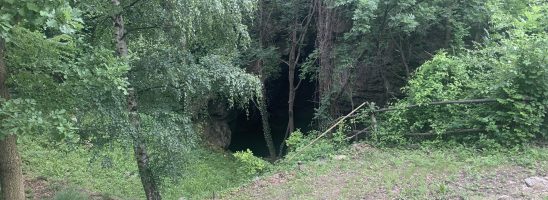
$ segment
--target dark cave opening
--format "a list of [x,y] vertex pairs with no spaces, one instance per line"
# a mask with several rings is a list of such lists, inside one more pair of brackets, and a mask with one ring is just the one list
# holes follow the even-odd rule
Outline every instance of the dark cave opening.
[[[257,156],[264,157],[268,156],[268,149],[264,138],[260,113],[256,105],[251,104],[247,114],[245,110],[238,112],[237,117],[230,124],[232,135],[229,150],[233,152],[249,149]],[[278,79],[267,82],[266,86],[267,92],[269,119],[270,126],[277,153],[286,134],[288,119],[288,88],[287,65],[281,73],[282,74]],[[296,128],[306,132],[312,128],[310,127],[314,114],[315,102],[314,104],[316,87],[314,82],[307,80],[303,80],[297,92],[295,101],[294,114]],[[298,75],[295,80],[299,82]]]

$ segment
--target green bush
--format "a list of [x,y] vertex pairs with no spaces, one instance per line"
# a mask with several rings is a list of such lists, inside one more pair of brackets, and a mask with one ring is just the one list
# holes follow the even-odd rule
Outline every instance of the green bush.
[[320,133],[313,131],[310,132],[305,136],[300,130],[294,131],[286,141],[289,151],[286,157],[294,160],[305,161],[311,161],[316,160],[322,158],[328,158],[332,156],[337,150],[343,147],[346,143],[345,136],[343,132],[345,126],[341,125],[339,129],[328,138],[322,138],[316,141],[310,145],[309,144],[318,137]]
[[252,176],[252,175],[256,175],[267,170],[270,164],[264,160],[258,157],[254,156],[251,150],[247,149],[246,151],[239,151],[233,154],[234,156],[241,164],[238,170],[241,173]]
[[[473,144],[481,148],[497,148],[501,146],[512,146],[526,143],[534,138],[546,137],[548,102],[548,68],[546,64],[548,52],[548,36],[544,31],[524,29],[529,26],[519,23],[541,23],[525,17],[521,22],[514,22],[514,29],[506,30],[504,35],[494,35],[481,46],[474,50],[469,50],[464,53],[452,56],[442,52],[438,54],[431,60],[422,65],[404,90],[408,96],[392,106],[402,108],[385,114],[381,118],[381,129],[378,133],[376,139],[383,144],[398,144],[418,137],[406,137],[410,133],[433,133],[435,139],[449,139],[468,144]],[[467,99],[493,99],[497,101],[482,104],[450,105],[428,105],[429,102]],[[460,134],[445,134],[449,131],[472,129],[477,131]],[[532,9],[524,16],[534,16],[538,9]],[[403,107],[416,104],[421,106],[405,109]],[[533,27],[546,27],[546,21],[542,25]]]

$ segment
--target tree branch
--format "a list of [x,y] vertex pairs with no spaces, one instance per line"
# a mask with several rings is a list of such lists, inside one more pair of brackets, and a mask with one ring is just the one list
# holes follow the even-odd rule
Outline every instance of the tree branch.
[[[452,130],[444,132],[444,134],[456,134],[469,133],[485,131],[485,129],[473,128],[471,129],[464,129]],[[407,136],[432,136],[439,135],[433,131],[428,131],[430,132],[420,133],[416,133],[404,134]]]

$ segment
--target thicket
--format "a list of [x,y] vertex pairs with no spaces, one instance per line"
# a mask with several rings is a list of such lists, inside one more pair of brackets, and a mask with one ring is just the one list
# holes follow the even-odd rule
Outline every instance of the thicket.
[[[6,199],[24,199],[22,162],[26,170],[110,193],[109,184],[93,182],[93,175],[123,186],[121,171],[130,171],[127,187],[112,193],[144,196],[134,188],[144,185],[147,198],[161,199],[161,191],[168,198],[187,195],[202,197],[204,193],[237,184],[270,169],[271,165],[249,151],[237,152],[233,155],[210,155],[201,147],[198,135],[211,117],[207,107],[213,102],[243,112],[255,104],[260,111],[264,134],[271,160],[283,155],[285,143],[289,149],[287,159],[305,161],[330,157],[354,138],[365,138],[381,145],[399,145],[425,141],[453,144],[457,143],[483,148],[511,147],[548,137],[548,37],[548,4],[539,0],[475,0],[465,1],[443,0],[422,1],[408,0],[275,0],[226,0],[74,1],[68,0],[26,1],[4,0],[0,5],[0,182]],[[295,104],[302,81],[314,81],[315,119],[312,126],[321,129],[363,101],[377,102],[380,107],[372,103],[351,119],[340,123],[335,131],[302,133],[295,125]],[[269,124],[271,91],[264,87],[279,78],[282,72],[288,74],[287,131],[282,133],[284,140],[277,154]],[[77,171],[81,165],[87,165],[86,171]],[[394,102],[382,108],[387,100]],[[60,196],[72,196],[70,191]],[[317,139],[326,135],[329,139]]]
[[[548,109],[548,70],[547,63],[548,41],[546,30],[548,25],[546,4],[541,3],[532,5],[516,16],[500,10],[494,13],[491,25],[493,28],[482,44],[477,44],[473,50],[464,49],[454,55],[442,51],[424,64],[416,71],[407,86],[403,88],[406,97],[389,106],[395,108],[379,116],[379,130],[373,133],[373,139],[383,144],[399,144],[411,141],[419,141],[426,138],[444,140],[452,140],[484,148],[519,145],[527,143],[536,138],[546,138],[548,123],[547,113]],[[451,100],[479,100],[480,102],[469,104],[456,104],[432,105],[431,102],[442,102]],[[363,119],[370,119],[371,111],[365,111]]]

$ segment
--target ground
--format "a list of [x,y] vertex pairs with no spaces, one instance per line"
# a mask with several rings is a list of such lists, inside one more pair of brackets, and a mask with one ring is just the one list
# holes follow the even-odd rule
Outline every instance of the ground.
[[263,178],[257,179],[250,184],[228,193],[221,198],[226,199],[548,199],[548,184],[530,187],[525,184],[525,179],[532,177],[548,180],[548,150],[544,147],[531,147],[531,149],[512,152],[485,153],[462,149],[446,149],[442,150],[424,149],[417,150],[393,149],[381,149],[373,148],[365,144],[355,144],[348,150],[321,160],[294,165],[283,172],[278,172]]
[[[184,199],[335,199],[532,199],[548,199],[548,148],[545,144],[510,150],[486,151],[463,147],[376,148],[364,143],[356,143],[342,150],[328,153],[322,158],[309,161],[284,160],[273,166],[267,173],[248,182],[231,180],[242,176],[228,169],[236,168],[234,163],[222,160],[222,155],[196,160],[190,169],[195,169],[183,184],[166,191],[164,200],[181,199],[182,194],[186,195]],[[38,149],[23,154],[29,159],[31,153],[41,152],[57,158],[58,153],[60,163],[41,165],[48,160],[26,160],[26,186],[28,199],[90,199],[94,200],[117,199],[142,199],[141,189],[137,176],[123,173],[134,169],[104,168],[90,166],[83,152],[59,153]],[[124,162],[118,159],[119,164]]]

